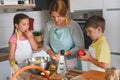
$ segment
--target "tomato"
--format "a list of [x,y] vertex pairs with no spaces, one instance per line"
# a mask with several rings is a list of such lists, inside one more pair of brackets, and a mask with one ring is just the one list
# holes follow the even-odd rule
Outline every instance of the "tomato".
[[79,57],[82,56],[86,55],[85,54],[84,49],[80,49],[80,51],[79,49],[77,53]]

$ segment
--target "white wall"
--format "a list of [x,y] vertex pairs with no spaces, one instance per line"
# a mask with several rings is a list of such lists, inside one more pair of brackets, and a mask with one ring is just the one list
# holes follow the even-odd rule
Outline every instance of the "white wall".
[[[22,13],[20,12],[16,12],[14,13],[0,13],[0,48],[7,47],[8,45],[8,41],[13,31],[13,18],[16,13]],[[37,11],[25,12],[21,12],[24,13],[33,18],[34,18],[34,30],[40,30],[44,28],[47,21],[51,19],[50,18],[48,11],[47,10],[45,11]]]

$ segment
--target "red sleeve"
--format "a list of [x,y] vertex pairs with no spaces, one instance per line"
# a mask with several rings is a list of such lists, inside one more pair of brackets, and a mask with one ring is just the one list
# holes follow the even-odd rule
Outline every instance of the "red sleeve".
[[10,37],[9,42],[10,43],[15,44],[15,46],[17,42],[16,38],[16,35],[14,34]]

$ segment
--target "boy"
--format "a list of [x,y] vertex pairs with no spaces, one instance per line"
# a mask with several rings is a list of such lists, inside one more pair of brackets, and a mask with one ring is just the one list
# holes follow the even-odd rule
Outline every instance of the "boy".
[[110,63],[110,49],[107,41],[104,34],[105,26],[105,21],[102,17],[98,16],[93,16],[89,18],[86,22],[85,28],[87,32],[87,35],[93,40],[90,46],[89,45],[89,50],[87,51],[85,51],[86,56],[85,54],[85,56],[81,56],[78,58],[84,61],[88,61],[87,67],[88,65],[88,70],[92,70],[105,71],[105,69],[109,67]]

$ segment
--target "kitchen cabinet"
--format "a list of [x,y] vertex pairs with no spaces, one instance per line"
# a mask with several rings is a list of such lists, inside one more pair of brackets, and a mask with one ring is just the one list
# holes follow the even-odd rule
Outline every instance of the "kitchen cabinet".
[[120,0],[104,0],[104,7],[108,9],[112,9],[119,8],[120,10]]
[[[56,1],[54,0],[35,0],[36,8],[36,9],[41,10],[48,10],[50,5],[53,1]],[[68,1],[70,0],[63,0],[65,3],[68,9],[69,5],[68,7]]]
[[36,9],[41,10],[48,10],[49,8],[49,6],[52,1],[50,0],[35,0],[36,8]]
[[[34,9],[39,10],[49,10],[49,7],[52,2],[56,0],[35,0],[36,8]],[[70,16],[70,0],[63,0],[65,3],[68,10],[68,16]]]
[[91,10],[98,9],[103,9],[103,0],[70,0],[70,11],[73,12],[75,10],[88,10],[93,9]]
[[117,55],[113,53],[111,56],[111,63],[110,67],[114,67],[120,69],[120,55]]
[[7,60],[3,61],[1,61],[0,64],[0,80],[9,80],[6,78],[10,77],[10,68],[9,61]]
[[106,35],[110,46],[111,52],[115,52],[120,53],[120,44],[119,46],[120,36],[119,37],[120,30],[119,32],[120,28],[120,21],[119,23],[120,19],[120,10],[112,10],[114,11],[109,10],[111,11],[107,10],[106,11],[105,10],[103,14],[106,21],[106,28],[105,33]]
[[[107,0],[104,0],[103,16],[105,18],[106,22],[106,26],[105,35],[106,35],[110,46],[111,52],[115,52],[119,54],[120,54],[120,47],[119,43],[120,39],[119,33],[120,27],[120,21],[119,23],[120,19],[120,0],[109,0],[111,1]],[[108,3],[109,1],[109,5]]]

